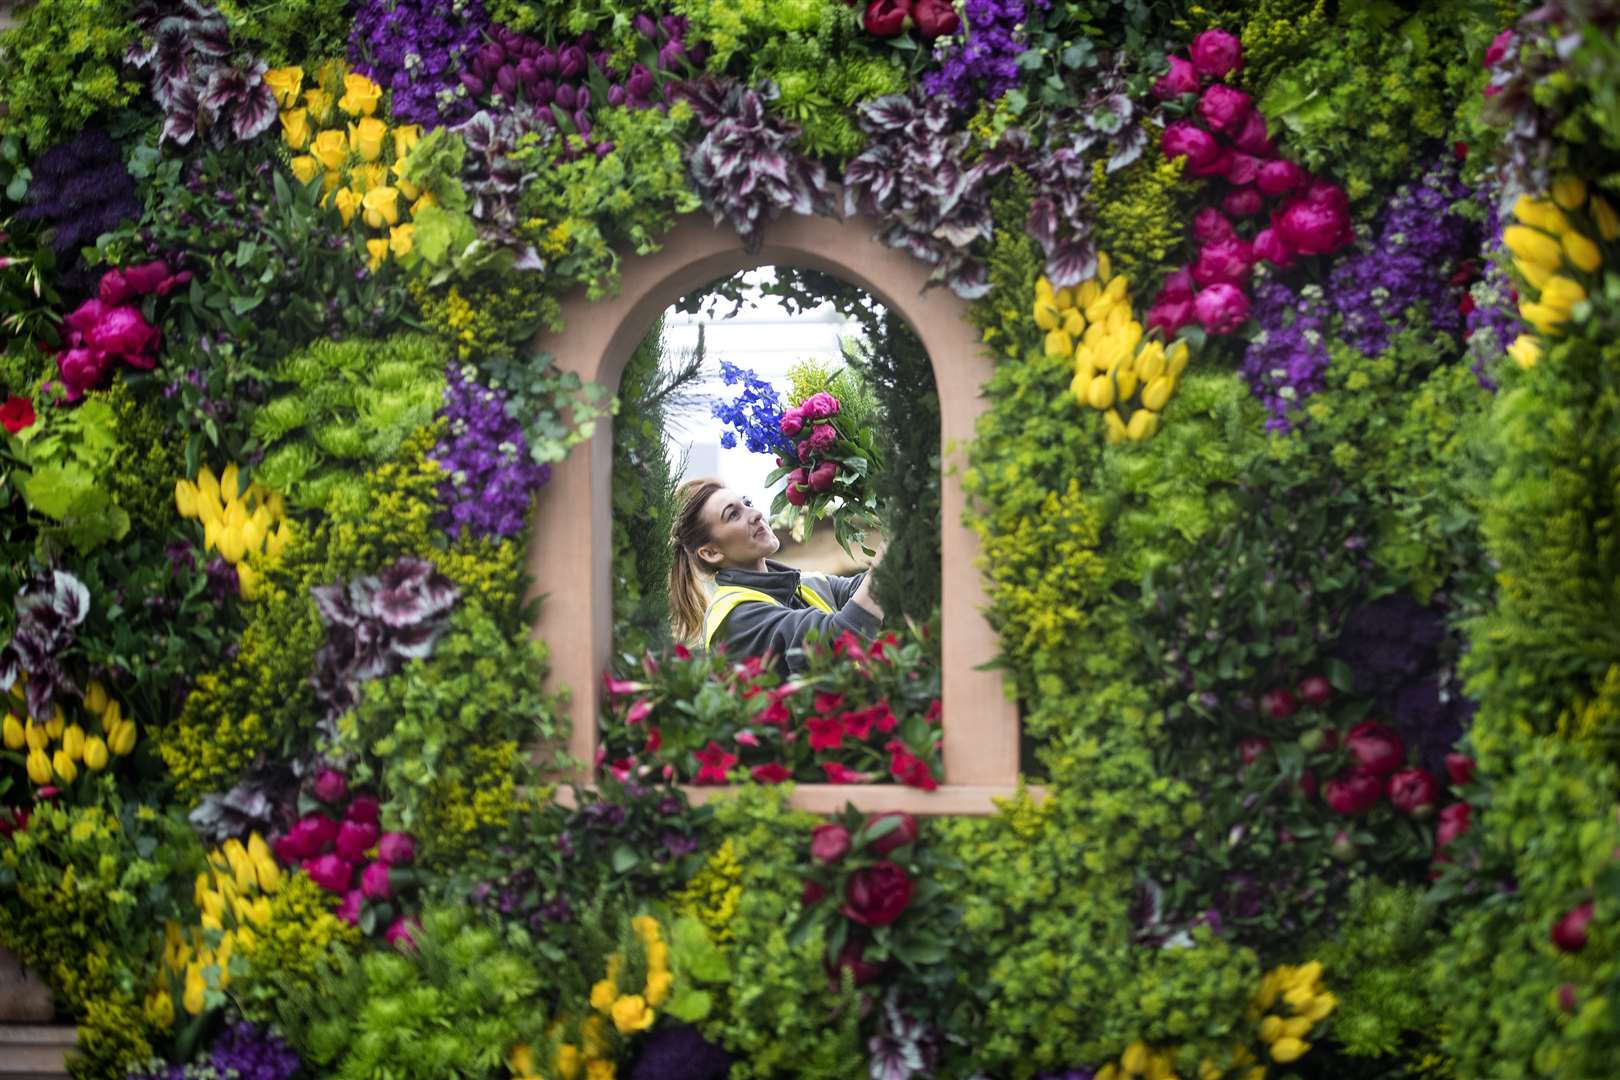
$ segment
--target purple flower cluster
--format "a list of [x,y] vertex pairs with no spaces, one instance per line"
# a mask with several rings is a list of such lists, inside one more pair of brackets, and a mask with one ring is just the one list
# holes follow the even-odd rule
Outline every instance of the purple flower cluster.
[[1299,294],[1279,280],[1267,279],[1255,291],[1252,313],[1261,328],[1246,348],[1241,370],[1255,395],[1269,411],[1267,430],[1288,432],[1292,424],[1291,418],[1302,398],[1323,389],[1323,376],[1331,360],[1324,343],[1330,312],[1320,301],[1320,288],[1308,285]]
[[139,217],[142,211],[133,179],[124,164],[122,152],[104,130],[92,127],[43,153],[32,165],[33,175],[26,196],[28,205],[17,216],[20,221],[37,222],[42,228],[55,230],[52,243],[63,278],[56,284],[71,300],[91,292],[99,275],[85,268],[79,256],[81,248],[93,245],[98,235],[111,231],[124,220]]
[[723,1080],[729,1073],[732,1063],[731,1055],[721,1047],[706,1040],[696,1027],[686,1024],[662,1025],[641,1040],[641,1053],[629,1070],[629,1080]]
[[776,391],[769,382],[758,377],[754,372],[723,361],[721,365],[722,378],[727,387],[742,383],[742,390],[733,401],[715,401],[711,413],[734,430],[725,431],[720,440],[723,447],[734,448],[741,434],[750,453],[785,455],[790,446],[780,430],[783,408]]
[[441,514],[440,524],[452,537],[468,531],[474,537],[505,538],[521,535],[528,524],[530,498],[550,477],[550,465],[532,462],[521,424],[507,412],[505,393],[483,387],[454,365],[448,372],[443,417],[448,421],[447,432],[430,455],[448,474],[440,488],[440,497],[447,508]]
[[1480,257],[1486,260],[1483,276],[1469,288],[1470,307],[1465,317],[1465,343],[1473,372],[1483,389],[1494,392],[1498,387],[1486,369],[1504,356],[1508,347],[1517,337],[1523,324],[1517,310],[1517,293],[1503,261],[1494,257],[1502,247],[1500,236],[1501,228],[1494,189],[1481,189],[1481,201],[1486,205],[1486,219],[1482,230],[1485,241]]
[[923,88],[930,95],[946,94],[962,109],[972,112],[980,99],[995,101],[1021,81],[1016,58],[1026,49],[1020,31],[1026,14],[1023,0],[966,0],[964,15],[968,26],[964,41],[943,38],[935,53],[941,67],[924,75]]
[[491,27],[480,0],[366,0],[355,13],[349,44],[349,59],[352,67],[392,93],[390,110],[396,119],[430,128],[460,123],[478,108],[461,79]]
[[153,1071],[130,1074],[130,1080],[200,1080],[232,1076],[237,1080],[289,1080],[299,1072],[301,1065],[300,1057],[283,1039],[244,1020],[231,1025],[215,1042],[205,1062],[189,1066],[170,1065]]

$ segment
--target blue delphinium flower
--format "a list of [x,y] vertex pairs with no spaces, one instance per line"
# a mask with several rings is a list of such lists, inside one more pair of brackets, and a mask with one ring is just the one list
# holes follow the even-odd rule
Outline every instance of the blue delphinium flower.
[[782,456],[789,448],[789,442],[781,433],[779,424],[783,413],[782,404],[773,386],[754,372],[722,360],[720,377],[727,386],[742,385],[742,390],[733,401],[717,400],[712,407],[713,415],[734,430],[722,434],[721,445],[730,448],[737,445],[738,435],[751,453]]

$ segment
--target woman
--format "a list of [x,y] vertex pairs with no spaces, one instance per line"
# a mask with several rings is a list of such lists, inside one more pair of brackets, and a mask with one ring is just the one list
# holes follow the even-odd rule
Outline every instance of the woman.
[[[772,655],[780,671],[789,676],[804,669],[804,640],[813,630],[828,641],[848,630],[869,641],[880,629],[883,613],[872,594],[866,572],[848,577],[807,574],[766,558],[778,551],[780,541],[748,498],[711,478],[684,483],[678,494],[679,510],[672,537],[675,550],[669,589],[676,635],[707,648],[723,647],[733,657]],[[714,575],[713,593],[705,589],[700,576]]]

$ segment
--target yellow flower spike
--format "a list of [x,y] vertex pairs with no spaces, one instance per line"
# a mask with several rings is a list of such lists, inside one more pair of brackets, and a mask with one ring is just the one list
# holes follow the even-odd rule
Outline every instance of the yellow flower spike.
[[1062,329],[1073,338],[1079,338],[1084,332],[1086,325],[1083,313],[1077,309],[1071,307],[1063,315]]
[[371,228],[380,229],[387,225],[391,226],[398,222],[398,190],[391,187],[383,186],[373,188],[366,192],[362,203],[366,222]]
[[1272,1059],[1281,1064],[1287,1064],[1295,1061],[1309,1051],[1311,1045],[1298,1038],[1289,1037],[1277,1040],[1271,1047],[1270,1052]]
[[1518,221],[1555,235],[1559,235],[1571,228],[1569,222],[1558,206],[1549,200],[1532,198],[1528,195],[1520,195],[1515,203],[1514,214]]
[[1519,314],[1545,336],[1553,336],[1560,332],[1561,325],[1569,319],[1569,313],[1537,303],[1521,300],[1519,307]]
[[1587,200],[1587,186],[1584,180],[1574,176],[1567,175],[1552,181],[1551,194],[1554,201],[1565,210],[1577,210]]
[[1127,438],[1134,442],[1141,442],[1151,438],[1157,432],[1160,422],[1160,417],[1156,413],[1143,409],[1134,413],[1127,427]]
[[1072,354],[1075,347],[1075,343],[1069,334],[1061,329],[1054,329],[1047,333],[1044,340],[1044,355],[1050,359],[1068,358]]
[[398,259],[410,254],[413,248],[416,226],[410,223],[404,223],[390,228],[389,239],[390,252]]
[[318,124],[325,124],[330,120],[333,106],[333,100],[330,94],[321,88],[312,88],[304,92],[302,96],[306,108],[311,119]]
[[582,1063],[579,1049],[571,1044],[563,1043],[558,1046],[554,1060],[555,1070],[563,1080],[576,1080],[579,1074]]
[[23,748],[28,742],[28,733],[23,721],[16,715],[8,711],[3,719],[3,742],[6,749],[15,751]]
[[330,129],[321,132],[315,137],[309,150],[326,170],[338,170],[347,162],[349,155],[349,148],[345,131],[341,129]]
[[607,1051],[608,1047],[604,1019],[600,1016],[591,1016],[580,1023],[580,1032],[583,1052],[588,1057],[594,1057]]
[[312,156],[306,154],[293,157],[289,162],[289,167],[300,183],[307,185],[322,171],[318,161]]
[[151,992],[145,1000],[143,1007],[143,1016],[154,1027],[165,1030],[172,1026],[174,1019],[174,1010],[172,997],[166,989],[159,988]]
[[591,1006],[598,1011],[605,1014],[609,1013],[617,995],[617,989],[613,981],[606,978],[595,983],[591,990],[589,1000]]
[[[248,921],[262,928],[267,928],[273,916],[270,897],[262,895],[255,898],[247,904],[246,916]],[[238,927],[238,933],[242,933],[246,928]]]
[[352,116],[372,116],[376,109],[382,93],[381,87],[363,74],[351,73],[344,76],[345,92],[338,102],[338,107]]
[[632,918],[632,928],[644,945],[650,945],[655,942],[661,941],[661,930],[656,919],[649,915],[638,915]]
[[1554,274],[1547,278],[1541,288],[1540,303],[1560,310],[1569,311],[1578,303],[1587,299],[1587,292],[1579,283],[1562,274]]
[[1523,225],[1514,225],[1506,228],[1503,233],[1503,242],[1513,254],[1529,262],[1533,262],[1555,271],[1562,261],[1562,250],[1557,240],[1541,232]]
[[1338,1004],[1338,1000],[1333,994],[1325,992],[1320,994],[1314,999],[1309,1007],[1302,1015],[1313,1023],[1318,1023],[1332,1013]]
[[1581,270],[1588,273],[1596,272],[1603,265],[1602,252],[1591,239],[1578,232],[1572,230],[1563,234],[1561,241],[1563,251],[1571,263]]
[[375,117],[368,116],[348,126],[349,141],[363,161],[368,163],[377,161],[382,153],[384,142],[388,133],[388,128],[385,122]]
[[292,151],[303,151],[309,144],[312,134],[307,109],[300,108],[281,112],[279,118],[281,123],[283,141]]
[[1146,1044],[1139,1040],[1129,1045],[1120,1058],[1120,1067],[1130,1073],[1141,1073],[1146,1070],[1149,1058],[1149,1051]]
[[369,256],[368,268],[375,273],[387,256],[389,251],[388,240],[380,238],[366,240],[366,245]]
[[24,740],[30,750],[45,750],[49,747],[50,738],[45,726],[30,719],[24,723]]
[[648,1007],[644,998],[640,995],[624,995],[614,1001],[611,1008],[611,1014],[616,1030],[622,1035],[630,1035],[649,1029],[656,1020],[656,1012]]
[[62,738],[62,749],[68,755],[69,759],[75,762],[82,761],[85,738],[85,733],[82,727],[76,722],[67,726],[64,730]]
[[1049,301],[1044,301],[1037,299],[1033,308],[1033,320],[1038,328],[1045,332],[1057,331],[1062,325],[1062,316],[1054,304]]
[[60,705],[58,704],[53,706],[51,717],[45,722],[45,729],[49,737],[53,740],[58,740],[62,738],[65,728],[65,718]]
[[26,763],[26,767],[29,778],[35,785],[40,786],[48,784],[52,778],[52,772],[51,759],[43,749],[34,749],[29,752]]
[[303,69],[299,65],[270,69],[263,76],[264,81],[271,89],[281,109],[288,109],[297,101],[305,76]]
[[1113,379],[1104,373],[1093,378],[1087,392],[1087,403],[1093,408],[1099,410],[1108,410],[1115,402],[1115,387]]
[[421,137],[421,125],[417,124],[398,125],[393,131],[393,152],[397,159],[404,159],[416,145]]
[[655,1008],[664,1004],[668,999],[671,993],[675,976],[666,970],[653,972],[649,974],[646,986],[646,995],[647,1004]]
[[178,514],[184,518],[193,518],[197,516],[198,491],[196,485],[182,478],[176,481],[175,490],[175,501]]
[[212,891],[211,876],[206,872],[199,872],[194,881],[194,902],[199,908],[204,907],[204,896]]
[[61,778],[64,783],[72,783],[78,775],[77,767],[71,757],[63,749],[57,749],[51,757],[52,770]]
[[341,217],[342,222],[345,227],[349,225],[361,203],[363,197],[352,188],[346,187],[337,190],[333,197],[333,201]]
[[1601,195],[1593,194],[1588,209],[1597,225],[1600,238],[1607,243],[1620,239],[1620,213]]

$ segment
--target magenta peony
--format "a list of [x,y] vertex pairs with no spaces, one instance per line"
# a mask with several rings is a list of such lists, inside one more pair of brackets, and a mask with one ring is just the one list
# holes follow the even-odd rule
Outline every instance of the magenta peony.
[[1201,165],[1189,164],[1187,171],[1190,175],[1200,177],[1224,177],[1231,163],[1233,152],[1230,147],[1222,146],[1216,156],[1208,162]]
[[802,429],[804,422],[804,417],[798,409],[791,409],[784,413],[779,422],[779,428],[782,434],[789,436],[796,436]]
[[1263,163],[1261,159],[1247,153],[1235,151],[1227,165],[1225,176],[1229,183],[1237,187],[1243,187],[1254,183]]
[[1182,327],[1192,322],[1194,317],[1194,300],[1190,298],[1180,300],[1162,299],[1151,307],[1146,314],[1144,324],[1148,330],[1159,329],[1166,339],[1173,337]]
[[387,942],[397,948],[402,947],[409,949],[415,949],[414,933],[421,927],[420,919],[414,915],[406,915],[396,918],[384,932],[384,937]]
[[327,891],[337,893],[347,891],[352,875],[352,864],[337,854],[328,853],[312,860],[305,865],[305,871],[318,886]]
[[1252,248],[1257,259],[1262,259],[1281,269],[1286,269],[1294,263],[1294,254],[1282,240],[1275,229],[1267,228],[1256,235]]
[[1209,29],[1195,37],[1189,50],[1193,64],[1199,74],[1218,79],[1242,67],[1242,45],[1237,37],[1221,29]]
[[390,875],[390,867],[382,861],[375,861],[368,864],[362,872],[361,879],[361,888],[366,898],[378,900],[388,899],[392,894]]
[[1342,815],[1351,816],[1365,813],[1377,805],[1383,795],[1384,785],[1380,777],[1360,770],[1355,770],[1345,775],[1340,775],[1328,780],[1323,786],[1323,799],[1334,812]]
[[806,420],[825,419],[837,414],[842,409],[837,399],[825,391],[811,395],[800,407]]
[[378,822],[380,813],[380,803],[375,795],[367,794],[355,795],[346,811],[345,816],[347,820],[374,824]]
[[1258,214],[1264,209],[1264,197],[1252,187],[1245,187],[1227,193],[1222,200],[1221,209],[1230,216],[1238,218],[1250,217]]
[[837,441],[838,435],[837,429],[830,424],[819,424],[814,428],[808,441],[811,453],[823,454],[830,450]]
[[1165,100],[1177,97],[1183,94],[1196,92],[1200,85],[1199,73],[1193,63],[1179,57],[1171,56],[1169,60],[1170,70],[1153,83],[1152,92],[1158,99]]
[[1199,244],[1208,244],[1216,241],[1234,238],[1236,233],[1232,223],[1220,211],[1210,207],[1206,207],[1195,214],[1193,220],[1193,236]]
[[1208,333],[1218,335],[1228,334],[1236,330],[1248,319],[1250,312],[1249,298],[1239,287],[1228,283],[1217,283],[1201,291],[1194,300],[1194,313],[1199,322]]
[[789,477],[789,481],[784,493],[786,501],[792,506],[805,506],[809,500],[809,493],[806,486],[808,479],[806,474],[801,480],[801,475],[806,471],[801,469]]
[[1255,256],[1248,242],[1234,238],[1217,240],[1202,247],[1191,269],[1192,276],[1202,286],[1226,283],[1242,287],[1247,285]]
[[826,864],[837,863],[850,849],[850,834],[846,828],[836,823],[828,823],[816,827],[812,832],[810,851],[812,858],[816,861]]
[[1257,107],[1250,111],[1241,128],[1233,137],[1233,145],[1236,150],[1262,158],[1271,158],[1276,154],[1275,148],[1268,136],[1266,120]]
[[1184,267],[1170,274],[1164,281],[1155,300],[1171,300],[1175,301],[1190,300],[1194,297],[1196,290],[1195,282],[1189,269]]
[[1261,193],[1267,196],[1273,197],[1282,195],[1306,184],[1309,179],[1308,174],[1299,166],[1291,161],[1281,160],[1267,161],[1261,166],[1256,179],[1256,183]]
[[1187,157],[1189,167],[1205,166],[1217,158],[1220,148],[1213,136],[1189,121],[1182,120],[1166,125],[1161,137],[1161,150],[1166,158]]
[[1326,255],[1338,250],[1353,241],[1353,231],[1347,211],[1331,204],[1315,203],[1305,196],[1292,199],[1274,220],[1273,226],[1283,243],[1294,253],[1305,255]]
[[915,817],[903,811],[888,811],[871,816],[867,824],[868,830],[878,822],[893,818],[898,819],[898,825],[891,831],[870,842],[869,846],[871,851],[880,855],[886,855],[904,846],[915,842],[919,834],[919,826]]
[[1198,114],[1210,128],[1218,132],[1235,133],[1241,130],[1252,108],[1252,98],[1245,92],[1224,84],[1216,83],[1206,88],[1198,104]]
[[1439,783],[1432,774],[1421,768],[1409,768],[1391,774],[1386,783],[1386,793],[1392,805],[1397,809],[1415,818],[1425,818],[1433,812],[1439,792]]
[[955,33],[960,25],[960,20],[951,3],[946,0],[915,0],[911,14],[919,34],[924,41],[932,41],[936,38]]
[[63,319],[63,325],[67,332],[68,339],[73,345],[81,342],[109,311],[113,310],[111,305],[103,304],[99,299],[91,298],[83,302]]
[[157,346],[159,332],[146,321],[139,309],[131,306],[123,306],[107,310],[85,335],[86,344],[91,348],[123,359],[135,366],[150,369],[154,360],[146,354]]
[[1405,757],[1405,746],[1396,731],[1389,726],[1375,721],[1365,721],[1351,728],[1345,739],[1345,745],[1356,760],[1360,768],[1379,776],[1385,776],[1401,767]]
[[832,461],[823,461],[812,470],[809,477],[809,483],[813,492],[824,493],[832,489],[837,473],[837,463]]
[[281,841],[291,857],[283,860],[289,862],[295,859],[307,859],[321,854],[336,838],[338,827],[336,822],[322,814],[312,813],[298,820]]
[[58,355],[57,360],[60,376],[66,390],[66,398],[71,401],[76,401],[86,392],[96,387],[102,379],[109,361],[104,355],[93,349],[80,347],[70,349]]
[[317,773],[313,786],[313,791],[317,799],[328,804],[337,804],[347,797],[349,788],[346,776],[336,769],[326,768]]
[[415,858],[414,839],[409,833],[399,832],[391,832],[383,835],[379,842],[379,859],[391,866],[402,866],[410,864]]
[[336,916],[353,926],[358,925],[364,901],[364,894],[361,889],[349,889],[345,894],[343,901],[335,911]]
[[340,826],[335,843],[336,852],[344,858],[353,861],[360,861],[379,838],[379,829],[375,823],[347,820]]

